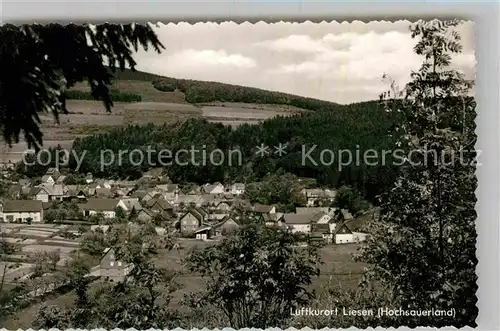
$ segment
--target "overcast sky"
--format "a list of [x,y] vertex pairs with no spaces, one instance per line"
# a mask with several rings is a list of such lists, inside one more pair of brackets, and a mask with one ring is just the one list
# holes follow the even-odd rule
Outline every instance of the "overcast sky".
[[[185,23],[161,25],[156,29],[160,39],[167,49],[161,54],[141,51],[136,55],[137,69],[171,77],[216,81],[284,92],[342,103],[376,99],[381,92],[387,89],[387,85],[380,79],[385,72],[403,86],[408,81],[411,70],[417,70],[423,59],[413,54],[413,47],[416,41],[411,39],[408,21],[364,23],[356,21],[351,23],[279,23],[235,24],[230,22],[222,23],[199,23],[192,25]],[[468,22],[461,25],[458,29],[462,37],[463,53],[454,59],[455,65],[473,79],[475,64],[473,22]]]

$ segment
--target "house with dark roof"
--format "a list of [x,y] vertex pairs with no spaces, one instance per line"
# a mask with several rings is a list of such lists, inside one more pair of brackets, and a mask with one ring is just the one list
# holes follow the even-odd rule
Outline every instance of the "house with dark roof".
[[262,214],[267,213],[271,214],[276,213],[276,209],[275,206],[259,204],[256,204],[252,206],[250,210],[255,213],[260,213]]
[[67,185],[68,189],[67,196],[68,194],[69,199],[74,200],[83,200],[87,199],[88,194],[86,189],[84,186],[76,185]]
[[179,218],[180,228],[182,234],[190,234],[194,233],[197,229],[201,227],[203,223],[208,219],[208,213],[201,208],[190,208],[186,213]]
[[321,223],[316,223],[311,225],[311,231],[310,235],[312,239],[322,240],[323,242],[328,244],[333,242],[333,235],[330,230],[329,224]]
[[118,205],[119,200],[115,199],[100,199],[92,198],[87,201],[87,203],[80,205],[80,208],[83,212],[84,216],[90,216],[99,214],[103,214],[105,218],[112,218],[116,217],[116,209]]
[[223,236],[231,233],[238,230],[240,226],[240,224],[231,217],[229,216],[225,216],[220,222],[216,224],[212,227],[213,233],[216,236]]
[[3,206],[3,222],[26,222],[43,223],[43,205],[42,201],[34,200],[6,200]]
[[42,183],[50,184],[54,184],[55,182],[55,180],[53,176],[49,175],[43,175],[41,179]]
[[173,213],[173,205],[172,205],[167,201],[160,196],[160,197],[156,197],[145,202],[145,206],[152,211],[159,213],[161,212],[168,211]]

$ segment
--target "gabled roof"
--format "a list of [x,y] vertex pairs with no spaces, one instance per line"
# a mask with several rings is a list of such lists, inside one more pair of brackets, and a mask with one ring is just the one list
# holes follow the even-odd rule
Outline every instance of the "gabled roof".
[[190,214],[194,216],[198,221],[202,222],[204,219],[204,215],[201,213],[200,213],[199,209],[195,208],[191,208],[182,216],[181,216],[179,220],[182,220],[186,215]]
[[35,194],[37,194],[42,190],[46,192],[47,194],[55,196],[61,196],[65,195],[68,191],[68,189],[66,185],[62,184],[50,184],[44,183],[39,186],[38,187]]
[[3,213],[8,212],[41,212],[43,208],[43,205],[41,201],[37,200],[8,200],[4,202]]
[[86,204],[80,205],[83,210],[104,211],[115,211],[116,208],[119,201],[120,200],[114,199],[89,199]]
[[138,212],[139,214],[142,213],[146,214],[152,217],[156,215],[156,213],[147,208],[143,208],[139,211]]
[[207,217],[209,214],[206,210],[200,207],[196,207],[195,210],[201,215],[205,217]]
[[[177,190],[178,190],[179,188],[178,184],[162,184],[160,185],[156,185],[155,188],[157,188],[157,189],[167,193],[173,193]],[[180,191],[179,193],[181,193]]]
[[217,182],[216,183],[210,184],[206,184],[202,186],[202,188],[203,192],[208,193],[212,192],[217,186],[224,186],[221,183]]
[[121,199],[121,200],[128,210],[129,209],[134,209],[137,211],[143,209],[138,199],[139,198],[123,198],[125,199]]
[[343,222],[345,223],[338,224],[335,229],[334,228],[333,234],[338,234],[340,232],[344,233],[351,234],[352,232],[348,226],[347,227],[347,222]]
[[215,225],[214,224],[214,228],[217,228],[222,226],[228,222],[231,221],[235,223],[236,225],[240,226],[239,222],[237,221],[233,218],[228,215],[221,219],[220,222]]
[[219,201],[215,203],[216,208],[217,207],[221,205],[222,204],[228,204],[226,205],[230,206],[234,203],[232,201],[224,200],[220,201]]
[[160,207],[162,210],[166,210],[173,209],[173,207],[170,203],[163,199],[159,198],[155,198],[151,199],[146,202],[146,206],[149,208],[156,206]]
[[135,190],[129,195],[132,197],[142,199],[148,194],[145,190]]
[[260,204],[256,204],[251,207],[251,211],[258,213],[268,213],[272,211],[273,207],[274,206]]
[[286,224],[306,224],[317,223],[319,219],[325,215],[327,215],[325,213],[321,212],[317,213],[305,214],[287,213],[283,214],[283,219]]
[[315,215],[316,214],[302,214],[290,213],[286,213],[282,216],[284,223],[292,225],[307,224],[309,224],[313,222],[312,220]]

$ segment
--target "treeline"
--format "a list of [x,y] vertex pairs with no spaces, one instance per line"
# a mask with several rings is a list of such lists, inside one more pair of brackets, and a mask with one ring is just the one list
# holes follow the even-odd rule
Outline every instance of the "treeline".
[[223,102],[237,102],[248,103],[271,104],[280,104],[293,106],[305,109],[316,110],[335,110],[342,107],[336,103],[279,92],[275,92],[261,89],[215,82],[180,79],[165,77],[158,77],[152,81],[153,86],[160,91],[171,91],[178,89],[184,93],[187,102],[192,103],[198,103],[218,101]]
[[[111,91],[110,96],[112,101],[121,102],[138,102],[142,101],[142,97],[140,94],[132,93],[128,93],[116,91]],[[81,100],[95,100],[95,99],[90,92],[86,91],[73,90],[69,90],[64,92],[64,96],[68,99]]]
[[[91,172],[98,177],[123,178],[137,178],[152,166],[160,166],[173,162],[165,167],[169,177],[176,183],[194,182],[198,184],[217,181],[250,182],[257,181],[280,169],[301,177],[315,178],[320,185],[339,187],[343,185],[355,186],[370,196],[375,196],[394,181],[395,169],[391,164],[392,156],[387,154],[384,160],[379,159],[383,150],[391,150],[395,138],[387,135],[394,122],[394,118],[379,107],[377,102],[364,102],[341,108],[337,111],[323,111],[304,114],[292,117],[279,117],[267,120],[259,125],[243,125],[235,129],[201,119],[194,119],[171,125],[156,126],[151,124],[146,126],[130,126],[75,140],[73,147],[74,152],[80,156],[86,153],[78,172]],[[138,166],[139,154],[131,155],[126,152],[119,158],[119,151],[131,151],[135,149],[142,150],[145,160]],[[363,161],[366,150],[373,150],[378,158],[371,157],[369,165]],[[262,144],[269,147],[264,157],[256,154],[256,148]],[[275,154],[275,147],[281,143],[286,148],[281,156]],[[179,153],[180,150],[196,150],[194,157],[189,153]],[[77,164],[75,159],[70,159],[70,167],[76,170]],[[160,150],[169,150],[171,154],[159,154]],[[223,151],[222,161],[220,152],[211,154],[215,150]],[[148,147],[150,156],[151,164],[147,161]],[[106,150],[113,151],[112,156],[110,152],[100,152]],[[179,157],[174,159],[177,152]]]

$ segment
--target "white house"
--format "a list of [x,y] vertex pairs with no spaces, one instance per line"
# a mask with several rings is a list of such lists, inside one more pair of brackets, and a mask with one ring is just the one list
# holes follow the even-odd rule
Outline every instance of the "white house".
[[312,232],[313,225],[318,224],[323,224],[328,226],[332,219],[329,215],[323,212],[316,212],[314,213],[304,214],[290,213],[286,213],[281,216],[280,220],[294,233],[304,233],[308,234]]
[[48,188],[42,186],[37,189],[37,192],[35,196],[35,200],[41,201],[43,202],[47,202],[50,200],[50,196],[49,189],[46,189]]
[[112,218],[116,217],[116,209],[118,205],[119,200],[115,199],[89,199],[87,203],[80,206],[83,212],[84,216],[89,216],[96,215],[100,213],[106,218]]
[[4,202],[3,211],[3,222],[26,222],[43,223],[43,210],[42,201],[34,200],[8,200]]
[[345,223],[341,224],[338,224],[335,230],[334,231],[335,243],[338,244],[342,244],[353,243],[357,242],[357,238]]
[[230,192],[235,195],[240,195],[244,194],[245,190],[245,184],[241,183],[234,183],[231,187],[231,188]]

